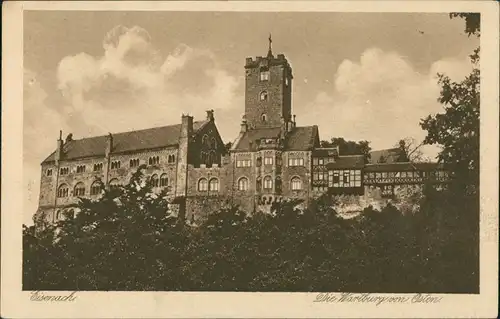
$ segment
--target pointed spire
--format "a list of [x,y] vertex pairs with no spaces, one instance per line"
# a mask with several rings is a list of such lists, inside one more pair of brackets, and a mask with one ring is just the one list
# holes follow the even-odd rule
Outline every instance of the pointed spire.
[[271,57],[272,55],[272,41],[271,32],[269,35],[268,41],[269,39],[269,46],[268,53],[268,57]]

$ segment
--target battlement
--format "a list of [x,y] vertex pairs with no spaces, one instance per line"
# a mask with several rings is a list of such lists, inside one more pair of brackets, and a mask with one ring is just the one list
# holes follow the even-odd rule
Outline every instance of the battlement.
[[255,57],[247,57],[246,59],[245,68],[254,68],[262,66],[271,66],[284,65],[290,67],[290,66],[287,59],[285,58],[284,54],[278,54],[277,57],[272,56],[270,57],[266,57],[258,56],[254,58]]

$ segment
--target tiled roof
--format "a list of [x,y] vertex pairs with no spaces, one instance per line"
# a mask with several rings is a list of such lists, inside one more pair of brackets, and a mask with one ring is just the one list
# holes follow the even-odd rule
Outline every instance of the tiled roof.
[[371,151],[370,153],[370,157],[369,161],[374,164],[378,163],[382,156],[385,160],[385,163],[393,163],[398,162],[399,158],[402,154],[401,153],[401,149],[397,148],[392,148],[390,149],[386,149]]
[[327,168],[331,169],[352,168],[363,168],[365,164],[364,161],[364,155],[347,155],[345,156],[339,156],[335,158],[335,162],[332,162],[327,164]]
[[287,135],[285,148],[288,150],[305,150],[312,149],[314,146],[315,139],[318,134],[318,128],[315,124],[314,126],[296,127]]
[[[308,126],[306,127],[295,127],[291,132],[286,135],[285,146],[285,150],[307,150],[313,148],[315,136],[318,134],[317,126]],[[255,141],[264,138],[278,138],[281,133],[281,127],[275,127],[273,128],[262,128],[249,130],[245,133],[233,148],[233,150],[240,151],[250,151],[257,145]]]
[[[134,131],[113,134],[113,146],[112,153],[120,153],[165,147],[170,146],[177,145],[180,134],[181,124],[166,126]],[[106,136],[97,136],[83,139],[73,140],[65,144],[63,148],[64,156],[64,160],[96,156],[104,156],[106,147]],[[202,128],[209,121],[198,121],[193,123],[193,131],[196,132]],[[50,155],[42,162],[47,162],[54,161],[55,151]]]
[[244,150],[248,151],[252,149],[256,144],[255,140],[259,140],[262,138],[278,138],[281,132],[281,128],[277,127],[273,128],[266,128],[252,129],[246,132],[241,138],[237,144],[233,148],[233,150]]
[[421,170],[425,171],[439,169],[443,169],[443,165],[438,163],[419,163],[403,162],[398,163],[390,163],[368,164],[365,167],[365,171],[373,172],[382,171],[408,171]]

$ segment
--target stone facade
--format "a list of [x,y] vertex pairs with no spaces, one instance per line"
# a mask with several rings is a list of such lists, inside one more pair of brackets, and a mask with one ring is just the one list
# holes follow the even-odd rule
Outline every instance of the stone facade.
[[412,210],[424,179],[432,178],[439,182],[445,181],[444,175],[435,173],[436,164],[416,165],[412,163],[391,163],[367,165],[363,155],[342,156],[337,148],[320,148],[318,126],[298,127],[292,111],[292,68],[282,53],[275,57],[270,46],[267,57],[246,58],[245,112],[240,131],[230,150],[226,149],[217,129],[213,110],[208,110],[206,120],[197,122],[190,115],[182,115],[181,124],[78,140],[73,140],[71,133],[64,142],[61,134],[56,144],[56,149],[41,165],[41,187],[37,216],[53,221],[62,217],[60,213],[69,204],[75,203],[79,197],[97,198],[101,193],[99,187],[128,184],[132,175],[140,165],[146,165],[145,176],[155,182],[155,190],[167,189],[174,208],[188,222],[199,222],[216,210],[227,205],[237,205],[247,212],[263,211],[268,213],[273,203],[296,199],[301,200],[305,208],[311,199],[331,190],[340,200],[339,212],[347,215],[358,212],[369,205],[377,207],[389,201],[405,206],[404,210]]

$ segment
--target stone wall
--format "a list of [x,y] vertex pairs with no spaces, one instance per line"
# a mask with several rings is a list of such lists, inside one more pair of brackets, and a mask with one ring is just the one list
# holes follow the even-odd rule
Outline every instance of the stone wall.
[[422,196],[422,185],[398,185],[394,187],[394,195],[391,197],[386,197],[382,196],[382,191],[380,187],[372,186],[364,186],[364,195],[339,195],[334,197],[339,201],[335,209],[340,215],[346,218],[352,217],[357,215],[364,209],[371,206],[375,209],[380,210],[390,203],[403,213],[413,213],[417,211],[419,207],[419,202]]
[[[41,185],[39,203],[39,208],[37,215],[44,213],[48,221],[55,221],[55,214],[59,208],[76,203],[79,197],[74,196],[74,188],[78,183],[82,183],[85,188],[85,195],[81,197],[93,198],[97,198],[101,195],[90,195],[90,190],[93,183],[99,180],[103,182],[117,180],[118,184],[125,185],[129,183],[133,174],[137,171],[138,167],[130,167],[130,159],[139,159],[139,165],[147,164],[150,157],[159,156],[159,163],[155,165],[148,165],[144,172],[147,179],[156,173],[159,179],[164,173],[168,178],[168,186],[173,194],[176,183],[176,162],[168,163],[168,155],[175,155],[177,160],[177,147],[162,149],[144,152],[139,152],[127,154],[112,154],[109,159],[110,163],[114,161],[120,161],[120,169],[108,169],[108,159],[104,157],[89,158],[69,161],[60,161],[58,170],[54,163],[46,163],[42,165]],[[68,185],[69,191],[68,196],[56,198],[58,188],[64,184]],[[103,163],[102,171],[93,172],[94,164]],[[69,173],[65,175],[59,175],[60,168],[68,168]],[[85,172],[77,173],[77,166],[85,165]],[[52,176],[46,176],[47,169],[52,169]],[[160,187],[154,189],[159,191]]]

